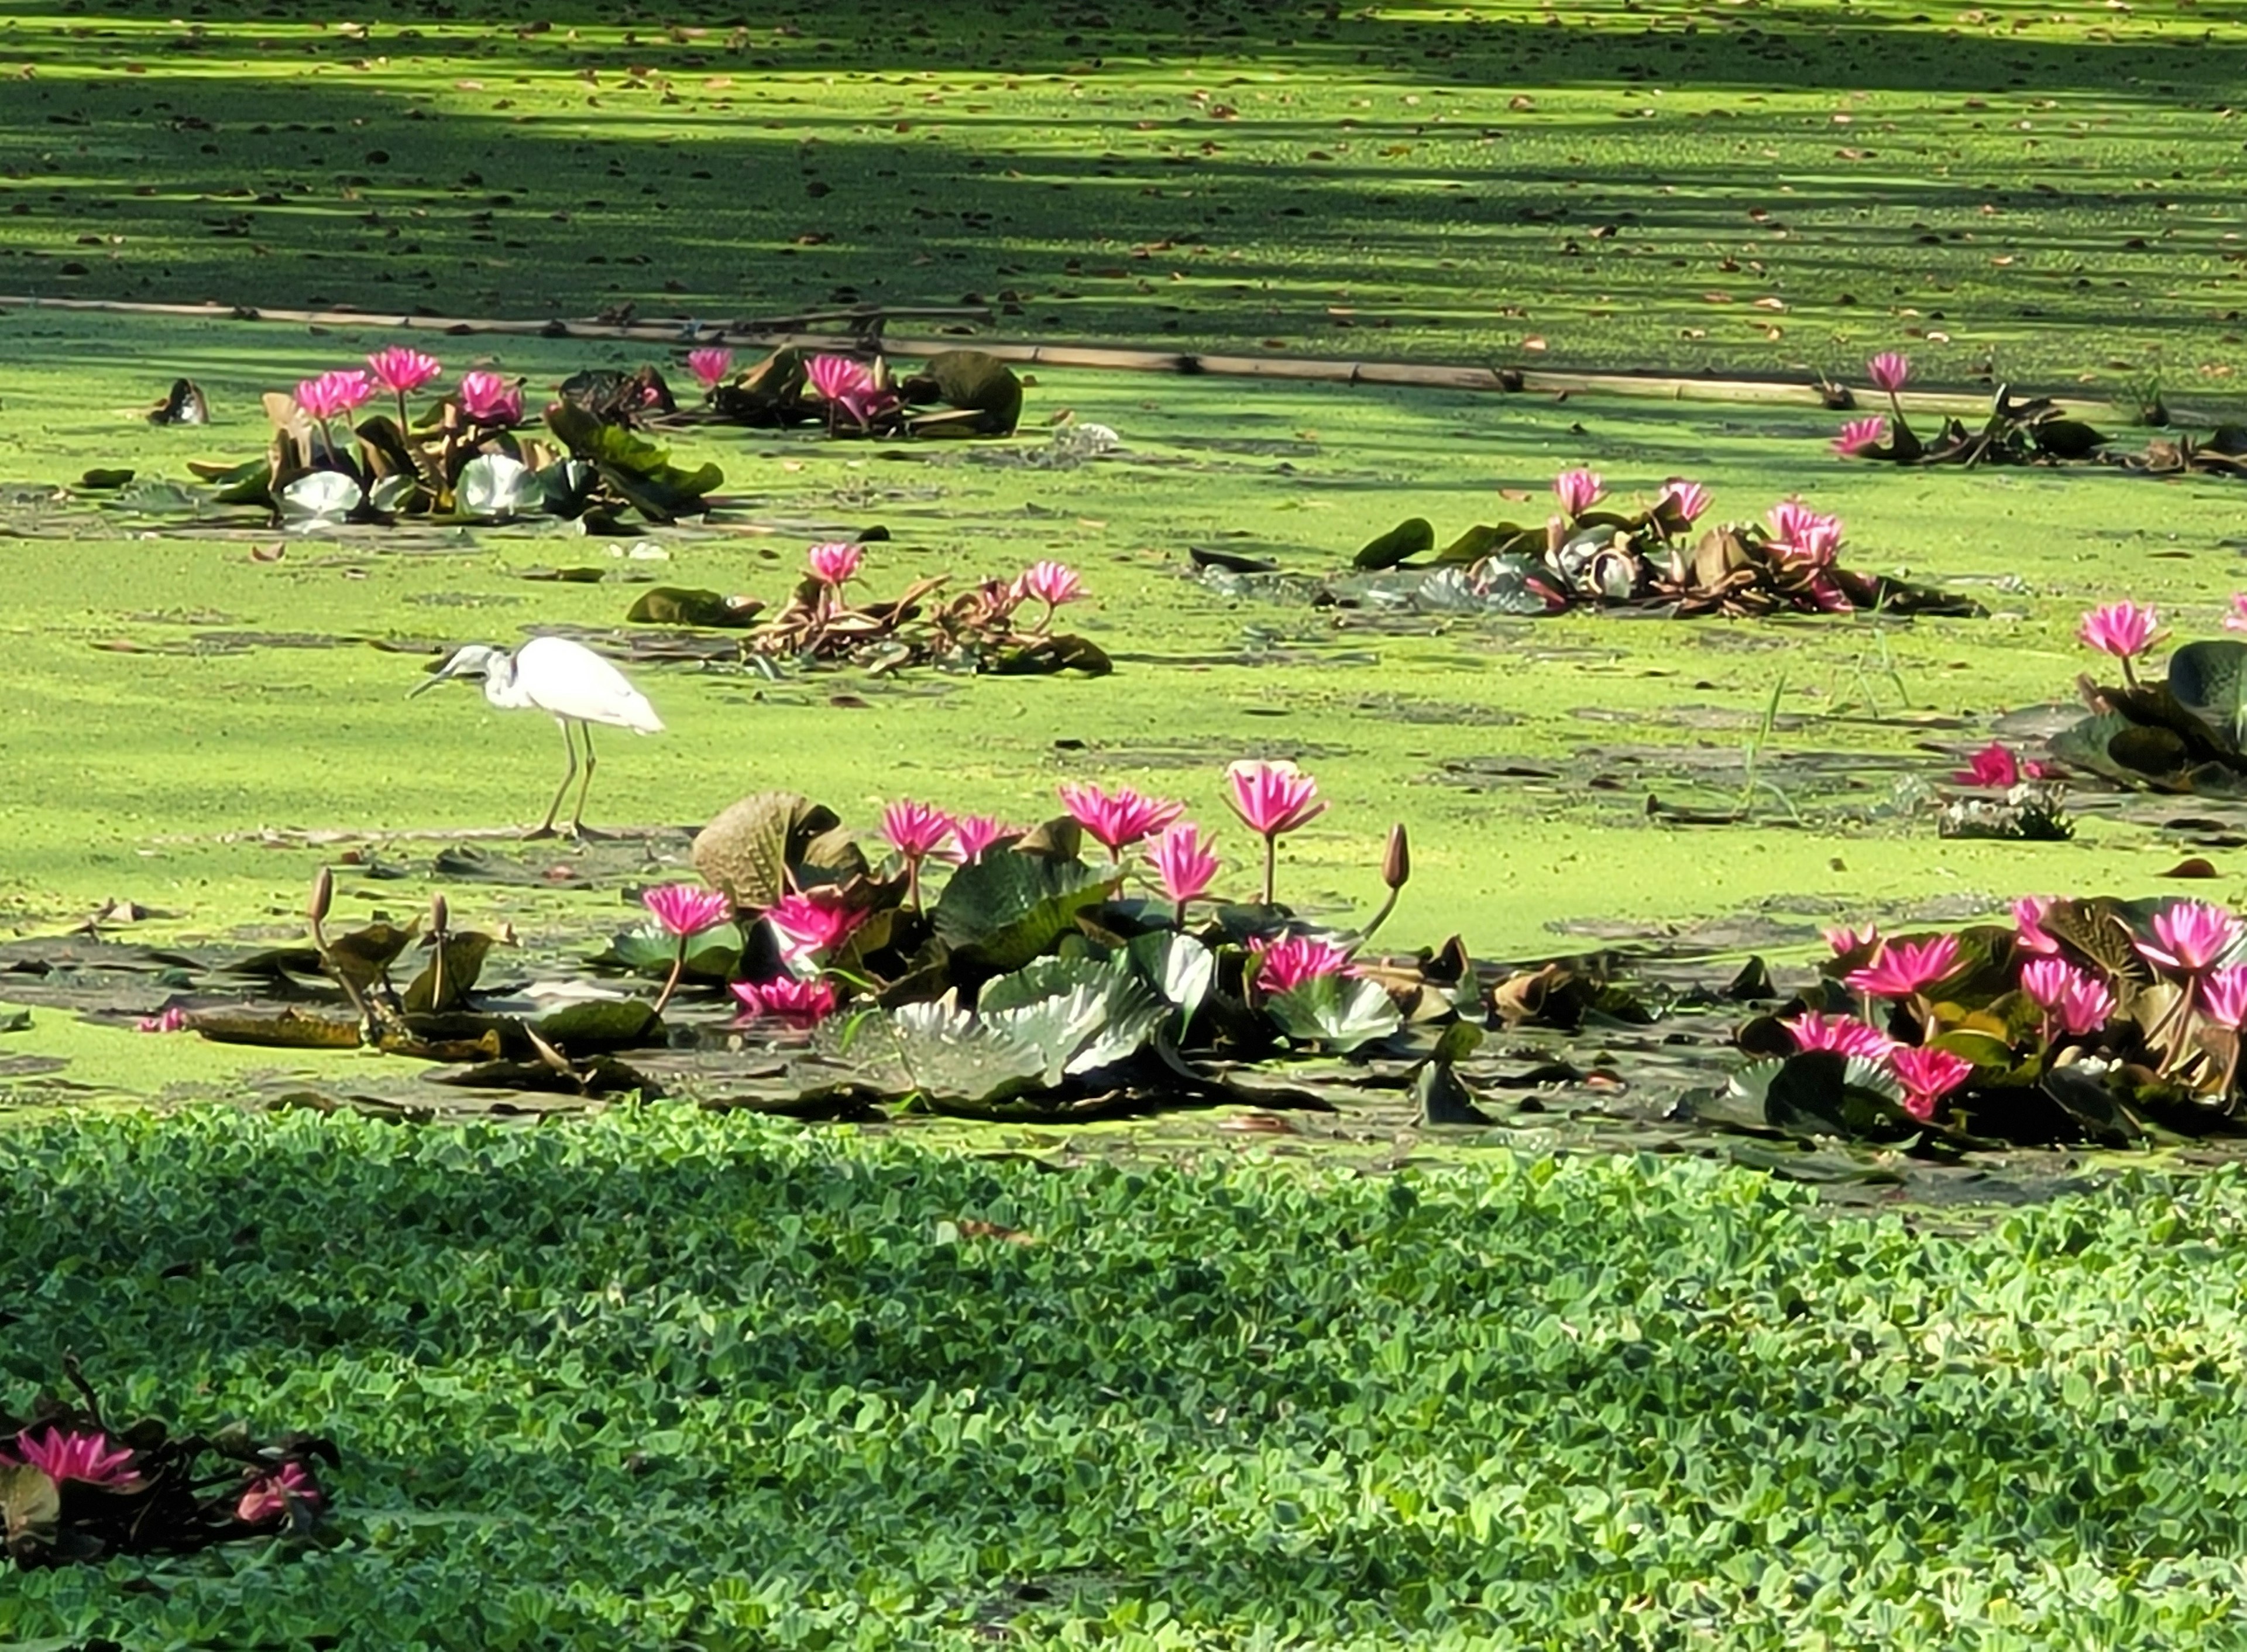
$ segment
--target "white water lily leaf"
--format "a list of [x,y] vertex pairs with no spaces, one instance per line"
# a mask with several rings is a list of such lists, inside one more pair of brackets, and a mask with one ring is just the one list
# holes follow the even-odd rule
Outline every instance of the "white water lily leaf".
[[514,515],[543,500],[545,488],[536,474],[518,461],[504,454],[487,454],[472,460],[462,468],[454,494],[463,513],[488,520]]
[[289,527],[305,529],[339,525],[361,506],[364,495],[357,481],[341,472],[324,469],[309,472],[282,488],[279,502],[284,523]]

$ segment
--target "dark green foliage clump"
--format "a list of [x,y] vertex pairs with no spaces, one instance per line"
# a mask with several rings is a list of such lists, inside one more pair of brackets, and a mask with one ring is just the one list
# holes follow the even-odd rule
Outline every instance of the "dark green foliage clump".
[[1026,1645],[1271,1646],[1951,1644],[2004,1620],[2009,1645],[2189,1645],[2230,1612],[2247,1522],[2230,1489],[2247,1438],[2235,1336],[2244,1293],[2227,1256],[2247,1200],[2237,1174],[2136,1184],[1977,1221],[1836,1217],[1801,1189],[1693,1164],[1490,1157],[1473,1170],[1369,1179],[1255,1166],[1050,1173],[729,1117],[652,1109],[542,1129],[408,1130],[338,1117],[117,1119],[0,1137],[0,1240],[9,1259],[0,1390],[35,1385],[69,1348],[111,1377],[120,1407],[292,1420],[335,1438],[333,1545],[20,1575],[0,1592],[0,1641],[278,1647],[382,1624],[386,1644],[729,1648]]

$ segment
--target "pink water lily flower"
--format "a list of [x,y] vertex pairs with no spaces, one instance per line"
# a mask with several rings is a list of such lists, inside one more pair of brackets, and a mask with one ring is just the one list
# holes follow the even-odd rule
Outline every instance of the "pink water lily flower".
[[2201,1003],[2206,1015],[2219,1026],[2237,1032],[2247,1020],[2247,966],[2236,966],[2213,970],[2201,983]]
[[177,1005],[166,1008],[157,1014],[139,1019],[136,1023],[137,1030],[145,1033],[166,1034],[185,1030],[188,1024],[187,1012]]
[[1031,565],[1014,583],[1021,597],[1036,599],[1044,604],[1045,613],[1040,623],[1041,629],[1050,625],[1058,606],[1081,598],[1083,595],[1083,581],[1077,571],[1059,561],[1043,560]]
[[1851,973],[1844,980],[1848,987],[1875,998],[1904,999],[1914,997],[1950,973],[1957,965],[1958,947],[1955,936],[1943,933],[1923,943],[1897,941],[1885,944],[1867,966]]
[[1795,1041],[1798,1051],[1827,1051],[1876,1061],[1884,1059],[1897,1045],[1894,1039],[1861,1021],[1848,1017],[1828,1017],[1814,1011],[1810,1011],[1782,1023]]
[[1294,831],[1322,814],[1327,806],[1318,796],[1317,782],[1291,761],[1241,760],[1228,765],[1227,779],[1232,805],[1246,824],[1260,836],[1272,836]]
[[1574,468],[1559,473],[1552,485],[1563,513],[1572,518],[1579,516],[1604,495],[1603,479],[1588,468]]
[[1243,821],[1265,841],[1262,902],[1268,906],[1274,899],[1277,837],[1301,827],[1324,811],[1327,803],[1319,798],[1316,782],[1289,761],[1240,761],[1229,765],[1227,775],[1231,804]]
[[1146,797],[1127,785],[1110,793],[1092,783],[1062,782],[1055,788],[1064,809],[1115,858],[1120,858],[1122,850],[1159,831],[1177,820],[1185,812],[1183,802]]
[[2080,971],[2076,979],[2068,984],[2059,1001],[2052,1007],[2061,1031],[2068,1036],[2085,1036],[2102,1031],[2117,1007],[2114,993],[2104,981]]
[[2100,606],[2085,613],[2078,635],[2083,644],[2120,659],[2127,682],[2134,687],[2134,659],[2149,651],[2155,642],[2158,622],[2156,610],[2127,600]]
[[953,822],[953,847],[948,856],[964,864],[975,864],[993,846],[1003,839],[1021,835],[1021,829],[1007,823],[995,816],[960,816]]
[[686,358],[690,371],[706,389],[713,389],[730,375],[733,359],[732,351],[724,348],[705,347],[690,351]]
[[791,976],[782,976],[763,983],[730,982],[730,991],[741,1006],[743,1017],[772,1016],[798,1027],[810,1027],[833,1014],[838,1004],[834,985],[824,979],[800,980]]
[[474,423],[489,426],[512,426],[522,420],[522,395],[520,385],[492,372],[473,371],[462,374],[457,396],[463,414]]
[[807,379],[823,399],[839,402],[845,395],[871,385],[871,371],[866,365],[849,357],[833,354],[816,354],[806,363]]
[[858,545],[844,542],[828,542],[813,545],[807,553],[808,566],[813,579],[831,590],[838,590],[856,577],[863,563],[864,551]]
[[1922,1123],[1931,1122],[1940,1101],[1964,1083],[1975,1071],[1972,1063],[1950,1051],[1930,1048],[1899,1048],[1889,1055],[1888,1066],[1904,1089],[1903,1110]]
[[2009,789],[2025,779],[2042,779],[2047,772],[2046,765],[2032,760],[2023,760],[2000,741],[1994,741],[1969,757],[1967,768],[1952,775],[1953,783],[1998,789]]
[[2189,977],[2205,973],[2237,945],[2240,939],[2239,921],[2225,910],[2202,901],[2177,901],[2155,913],[2151,922],[2153,939],[2134,941],[2136,950],[2150,962]]
[[915,912],[920,911],[920,870],[922,862],[954,835],[954,823],[947,815],[929,804],[903,799],[886,807],[881,822],[883,833],[906,862],[908,877],[908,904]]
[[236,1519],[247,1525],[263,1525],[284,1517],[293,1505],[316,1511],[324,1498],[303,1464],[290,1460],[273,1471],[253,1474],[236,1505]]
[[2031,896],[2018,898],[2011,905],[2016,928],[2016,948],[2022,952],[2046,957],[2058,955],[2061,945],[2042,928],[2042,921],[2054,902],[2049,898]]
[[1315,936],[1291,936],[1274,941],[1260,939],[1251,943],[1257,964],[1256,986],[1267,995],[1289,992],[1314,980],[1348,973],[1350,954],[1341,946]]
[[1182,927],[1186,905],[1205,895],[1221,864],[1198,824],[1181,821],[1168,827],[1155,842],[1150,858],[1166,898],[1173,904],[1178,921]]
[[1845,925],[1828,928],[1823,932],[1823,936],[1836,959],[1846,956],[1862,949],[1877,946],[1882,939],[1875,924],[1861,932]]
[[901,855],[912,859],[924,858],[936,851],[954,832],[954,822],[942,811],[926,803],[902,799],[885,807],[881,828],[884,836]]
[[792,964],[803,962],[814,954],[831,951],[862,923],[864,914],[845,908],[837,898],[823,889],[788,895],[763,913],[763,919],[772,928],[784,959]]
[[1844,458],[1854,457],[1879,447],[1887,439],[1887,420],[1884,416],[1875,415],[1865,418],[1846,421],[1832,444],[1834,453]]
[[1773,546],[1792,550],[1800,558],[1820,565],[1830,562],[1839,548],[1844,527],[1840,516],[1814,511],[1798,500],[1787,500],[1774,507],[1767,515]]
[[684,940],[721,924],[732,914],[731,902],[723,893],[693,884],[675,884],[648,888],[642,892],[641,901],[667,933]]
[[2101,1030],[2111,1014],[2114,1001],[2111,990],[2093,976],[2059,958],[2036,958],[2021,967],[2020,989],[2043,1009],[2059,1032],[2068,1036],[2082,1036]]
[[375,383],[401,397],[435,379],[442,372],[441,363],[435,358],[406,346],[393,345],[367,356],[368,368]]
[[297,405],[308,417],[324,425],[330,420],[355,410],[372,396],[372,387],[363,371],[335,371],[298,383],[293,394]]
[[1699,482],[1681,478],[1671,478],[1663,484],[1659,499],[1689,526],[1695,522],[1706,510],[1711,502],[1710,489]]
[[873,368],[848,357],[825,354],[812,357],[805,367],[809,384],[833,409],[839,409],[863,427],[875,416],[898,405],[896,393],[879,386]]
[[2223,629],[2233,631],[2247,631],[2247,592],[2234,594],[2230,599],[2231,611],[2226,615],[2223,622]]
[[99,1431],[74,1431],[67,1433],[51,1424],[42,1437],[26,1428],[16,1437],[11,1452],[0,1447],[0,1458],[37,1469],[58,1485],[74,1482],[101,1487],[119,1487],[132,1484],[138,1478],[132,1465],[134,1453]]
[[1874,356],[1868,363],[1868,376],[1875,387],[1892,397],[1902,389],[1910,377],[1911,366],[1908,357],[1897,352],[1884,352]]

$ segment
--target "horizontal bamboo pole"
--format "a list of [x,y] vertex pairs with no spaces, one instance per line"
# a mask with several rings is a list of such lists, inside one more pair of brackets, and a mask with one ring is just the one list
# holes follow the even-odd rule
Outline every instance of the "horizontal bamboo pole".
[[[1378,360],[1342,360],[1278,355],[1252,356],[1096,345],[883,337],[884,351],[915,358],[970,346],[1011,363],[1062,368],[1410,386],[1506,394],[1622,396],[1678,401],[1827,407],[1825,389],[1816,382],[1778,378],[1522,369]],[[855,334],[677,321],[535,320],[437,317],[348,309],[310,310],[0,295],[0,311],[57,311],[477,336],[530,337],[703,345],[849,350],[863,345]],[[1917,391],[1900,398],[1907,410],[1931,415],[1982,416],[1989,408],[1988,393]],[[865,320],[989,313],[967,308],[938,306],[867,311]],[[2138,409],[2104,400],[2068,398],[2075,409],[2134,420]],[[1885,406],[1885,399],[1864,391],[1858,399],[1871,412]],[[836,318],[854,318],[857,312],[837,311]]]

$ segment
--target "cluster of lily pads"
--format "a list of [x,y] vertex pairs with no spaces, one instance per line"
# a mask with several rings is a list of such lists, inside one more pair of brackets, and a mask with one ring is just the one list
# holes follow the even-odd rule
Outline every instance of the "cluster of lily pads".
[[2242,1027],[2247,1021],[2247,925],[2229,910],[2201,901],[2025,898],[2014,903],[2012,925],[1894,937],[1836,929],[1816,987],[1741,1029],[1740,1046],[1760,1059],[1734,1080],[1735,1097],[1759,1105],[1772,1126],[1898,1142],[1931,1131],[1957,1144],[2134,1141],[2154,1129],[2202,1134],[2223,1125],[2237,1108]]
[[1609,498],[1603,478],[1588,469],[1564,470],[1552,483],[1557,509],[1541,522],[1473,525],[1439,550],[1428,519],[1413,517],[1361,548],[1354,560],[1359,570],[1395,570],[1431,551],[1435,567],[1408,596],[1421,605],[1542,616],[1584,605],[1655,607],[1678,616],[1858,611],[1975,613],[1971,602],[1841,566],[1843,522],[1794,499],[1782,501],[1760,521],[1700,527],[1712,501],[1707,487],[1683,477],[1667,480],[1651,501],[1629,505]]
[[747,645],[759,655],[809,664],[855,664],[882,673],[912,665],[995,674],[1044,674],[1069,670],[1098,676],[1113,669],[1107,653],[1086,638],[1055,630],[1058,610],[1085,597],[1083,576],[1067,563],[1048,559],[1035,563],[1010,579],[985,578],[946,597],[949,576],[926,576],[889,599],[852,598],[850,590],[864,571],[866,547],[859,543],[830,542],[810,546],[803,571],[785,604],[771,614],[754,597],[664,585],[641,593],[625,617],[633,623],[750,629]]
[[542,433],[526,431],[522,383],[483,370],[463,372],[454,388],[413,409],[409,399],[435,383],[445,372],[437,358],[393,345],[369,355],[365,366],[331,370],[263,399],[275,433],[264,456],[242,463],[193,463],[194,474],[215,487],[218,502],[262,506],[281,525],[304,529],[400,521],[486,522],[543,515],[578,520],[595,531],[620,530],[627,515],[658,523],[702,514],[723,475],[714,464],[685,470],[646,437],[565,397],[545,409]]
[[[1887,398],[1890,411],[1847,420],[1831,444],[1839,456],[1910,466],[2052,465],[2094,461],[2160,475],[2186,472],[2247,475],[2247,427],[2223,423],[2202,438],[2182,433],[2151,440],[2141,453],[2114,452],[2114,440],[2046,396],[2016,400],[2009,386],[1998,386],[1984,422],[1973,427],[1955,417],[1942,420],[1932,437],[1923,440],[1914,431],[1902,410],[1899,395],[1914,372],[1909,356],[1890,350],[1873,356],[1866,365],[1872,388]],[[2167,412],[2155,399],[2144,411],[2149,422],[2167,422]],[[1848,405],[1847,393],[1836,392],[1841,405]]]
[[[861,837],[831,810],[793,793],[745,797],[707,824],[692,847],[699,882],[644,890],[645,924],[614,938],[596,964],[648,986],[576,984],[560,1006],[477,990],[496,936],[455,928],[441,895],[423,918],[331,932],[332,877],[320,873],[308,911],[311,944],[240,959],[231,973],[268,980],[262,999],[186,1007],[182,1028],[217,1041],[342,1050],[364,1046],[451,1065],[449,1082],[580,1094],[662,1093],[645,1070],[666,1059],[724,1062],[778,1041],[792,1110],[837,1112],[898,1101],[963,1116],[1068,1118],[1233,1097],[1236,1068],[1296,1055],[1404,1056],[1437,1092],[1479,1040],[1482,1021],[1572,1025],[1602,985],[1551,969],[1484,983],[1458,939],[1402,959],[1367,952],[1411,870],[1404,828],[1392,829],[1382,857],[1385,900],[1361,923],[1313,922],[1278,899],[1279,843],[1326,809],[1315,779],[1285,761],[1241,761],[1225,772],[1222,795],[1253,849],[1239,858],[1178,800],[1084,782],[1062,785],[1058,816],[1028,826],[903,799],[884,809],[877,835]],[[1228,887],[1226,867],[1241,860],[1248,886]],[[400,986],[391,973],[409,954],[420,960]]]
[[830,436],[871,438],[901,436],[994,436],[1013,434],[1020,420],[1022,382],[1005,363],[984,352],[964,350],[939,352],[915,372],[898,379],[883,358],[810,352],[786,345],[745,366],[737,366],[731,350],[701,347],[688,353],[686,365],[705,390],[705,414],[727,422],[770,428],[820,424]]
[[1194,1059],[1260,1059],[1290,1049],[1346,1055],[1396,1033],[1406,1020],[1454,1014],[1453,989],[1475,990],[1455,960],[1448,969],[1363,964],[1359,955],[1409,877],[1409,853],[1399,827],[1383,859],[1389,900],[1363,925],[1339,929],[1305,922],[1275,899],[1278,842],[1324,811],[1315,781],[1287,761],[1235,762],[1226,774],[1226,802],[1260,847],[1256,895],[1237,903],[1219,893],[1223,861],[1209,829],[1186,818],[1184,802],[1091,783],[1063,783],[1059,816],[1028,827],[904,799],[885,809],[872,853],[826,809],[785,793],[745,799],[704,829],[693,854],[707,884],[648,891],[651,925],[614,944],[613,959],[666,974],[662,1004],[686,978],[724,986],[745,1029],[814,1028],[799,1088],[805,1096],[916,1100],[936,1109],[980,1113],[1030,1096],[1047,1115],[1114,1106],[1122,1096],[1187,1095],[1216,1088]]
[[24,1422],[0,1413],[0,1534],[9,1558],[24,1568],[99,1560],[109,1555],[187,1553],[226,1541],[311,1531],[326,1500],[315,1472],[317,1462],[337,1460],[332,1444],[299,1434],[261,1445],[237,1426],[214,1436],[175,1435],[153,1417],[115,1430],[104,1422],[97,1401],[72,1363],[66,1368],[82,1395],[79,1404],[44,1396]]

